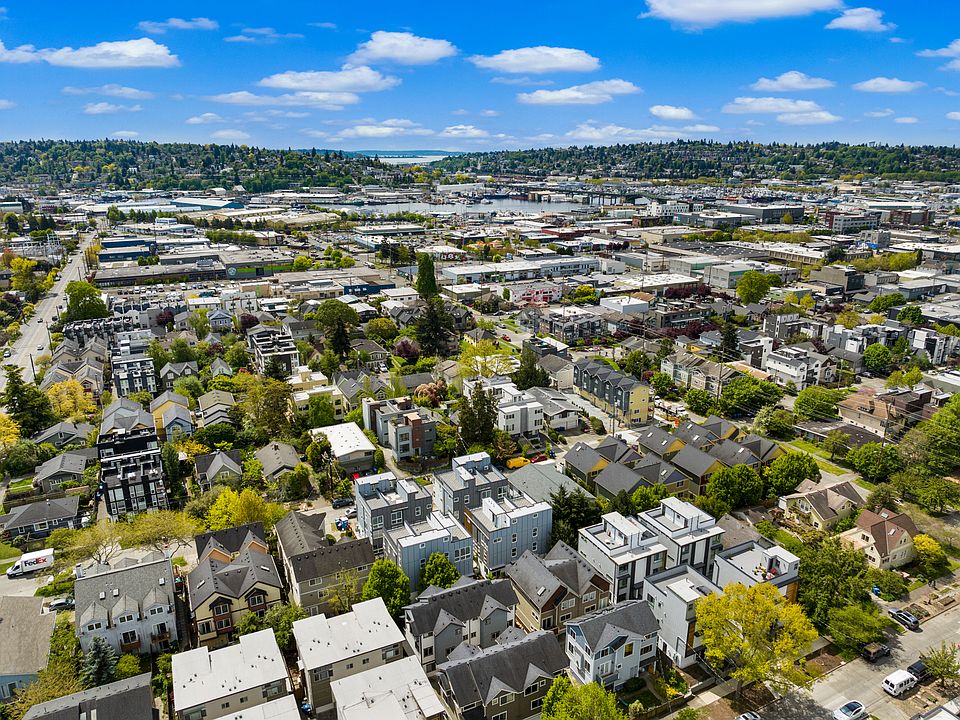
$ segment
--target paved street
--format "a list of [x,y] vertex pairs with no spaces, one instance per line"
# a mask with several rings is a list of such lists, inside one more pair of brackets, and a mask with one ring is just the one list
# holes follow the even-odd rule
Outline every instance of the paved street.
[[923,692],[923,686],[916,688],[900,699],[889,696],[881,687],[882,679],[895,670],[905,668],[918,659],[920,653],[944,640],[948,643],[960,642],[960,608],[954,608],[923,624],[920,632],[907,631],[888,642],[892,650],[892,655],[873,666],[859,658],[828,674],[808,691],[796,691],[767,707],[761,714],[766,720],[829,720],[834,710],[850,700],[862,701],[870,713],[881,720],[907,720],[922,709],[917,703]]
[[[4,364],[15,364],[24,369],[23,376],[25,380],[32,380],[34,376],[31,359],[35,361],[38,356],[49,352],[49,338],[46,326],[57,317],[57,306],[65,302],[65,289],[68,282],[81,279],[83,251],[95,235],[88,233],[82,236],[80,247],[69,259],[50,292],[35,304],[35,316],[22,326],[20,336],[11,348],[11,357],[4,359]],[[0,391],[5,386],[5,377],[0,373]]]

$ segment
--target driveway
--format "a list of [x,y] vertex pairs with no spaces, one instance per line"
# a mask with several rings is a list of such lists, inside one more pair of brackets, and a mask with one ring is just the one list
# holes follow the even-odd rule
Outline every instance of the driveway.
[[891,697],[881,689],[881,680],[895,670],[904,668],[916,661],[921,653],[945,641],[949,644],[960,642],[960,607],[956,607],[924,623],[920,632],[907,631],[888,641],[892,651],[891,656],[873,665],[858,658],[833,671],[814,684],[811,690],[796,690],[765,708],[760,714],[768,720],[789,720],[830,719],[833,710],[850,700],[863,702],[870,714],[882,720],[908,720],[923,709],[919,698],[923,695],[923,686],[914,689],[901,699]]

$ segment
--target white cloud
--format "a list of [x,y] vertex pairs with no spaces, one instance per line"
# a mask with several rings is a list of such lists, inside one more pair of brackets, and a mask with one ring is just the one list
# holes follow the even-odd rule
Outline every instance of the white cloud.
[[390,89],[400,84],[400,79],[392,76],[385,75],[367,66],[355,66],[345,65],[338,71],[288,71],[268,76],[259,82],[259,86],[281,89],[304,91],[335,92],[372,92]]
[[822,109],[818,104],[812,101],[770,97],[736,97],[734,101],[724,106],[722,112],[732,114],[786,113],[803,113],[816,112]]
[[55,66],[98,69],[117,68],[176,67],[180,64],[177,56],[171,53],[167,46],[160,44],[149,38],[142,38],[133,40],[112,42],[102,42],[92,46],[76,48],[69,47],[38,49],[31,45],[24,45],[8,50],[0,40],[0,62],[17,63],[45,62]]
[[214,20],[202,17],[187,19],[172,17],[164,21],[141,21],[138,25],[139,29],[150,34],[163,34],[170,30],[215,30],[219,28],[219,24]]
[[451,114],[459,116],[465,116],[469,114],[469,111],[465,109],[461,108],[460,109],[454,110]]
[[856,8],[848,8],[843,11],[842,15],[834,19],[826,25],[826,29],[843,29],[864,32],[886,32],[896,28],[896,24],[883,22],[883,11],[867,7],[858,7]]
[[349,59],[352,63],[368,63],[387,62],[408,65],[425,65],[458,54],[457,48],[447,40],[421,37],[408,32],[375,31],[367,42],[361,43]]
[[620,79],[612,79],[578,85],[556,90],[537,90],[530,93],[521,93],[517,95],[517,99],[521,104],[540,105],[594,105],[610,102],[618,95],[624,95],[639,92],[640,88],[628,81]]
[[94,87],[83,87],[67,86],[62,89],[62,93],[70,95],[100,95],[132,100],[144,100],[154,98],[154,93],[138,89],[117,84],[105,84],[105,85]]
[[333,30],[337,29],[337,24],[332,22],[312,22],[308,24],[309,26],[324,29],[328,29]]
[[225,122],[224,118],[215,113],[210,112],[206,112],[199,115],[190,117],[185,122],[190,125],[212,124]]
[[119,139],[133,139],[139,137],[140,135],[139,131],[127,130],[118,130],[111,133],[111,137]]
[[247,112],[243,113],[244,117],[252,121],[263,122],[279,118],[294,119],[302,119],[310,116],[310,113],[301,111],[289,111],[273,109],[269,109],[257,112]]
[[507,85],[542,86],[551,86],[555,81],[543,79],[534,79],[526,76],[516,77],[498,77],[491,78],[490,83]]
[[917,55],[923,57],[945,57],[953,59],[945,65],[941,66],[941,70],[949,70],[960,71],[960,37],[951,42],[948,46],[938,49],[929,49],[918,52]]
[[950,120],[956,121],[960,121],[960,112],[954,111],[955,112],[950,112],[946,114],[946,118]]
[[918,81],[907,81],[896,78],[889,78],[880,76],[854,84],[853,89],[863,92],[882,93],[904,93],[911,92],[924,87],[925,83]]
[[919,118],[912,116],[903,116],[895,118],[894,122],[900,124],[915,124],[919,122]]
[[[564,134],[564,138],[576,142],[583,142],[601,144],[617,142],[639,142],[653,140],[671,140],[695,134],[715,132],[720,129],[707,125],[694,125],[682,127],[675,127],[656,125],[646,128],[630,128],[610,123],[601,125],[591,120],[577,125],[574,129]],[[553,135],[537,138],[543,140],[553,138]]]
[[777,121],[783,124],[790,125],[812,125],[831,124],[841,121],[842,117],[833,114],[825,110],[818,110],[816,111],[777,114]]
[[656,117],[664,120],[675,121],[692,120],[697,118],[691,109],[683,106],[659,105],[655,105],[649,108],[649,112]]
[[225,42],[271,44],[286,39],[301,39],[305,36],[299,33],[281,33],[271,27],[260,27],[258,28],[244,28],[239,35],[230,36],[223,39]]
[[864,116],[874,118],[881,118],[893,116],[896,112],[890,108],[883,109],[874,111],[868,111],[864,113]]
[[693,124],[695,125],[683,126],[682,130],[687,133],[712,133],[719,132],[720,128],[718,126],[706,124]]
[[15,102],[5,99],[0,99],[0,110],[6,110],[14,108],[17,104]]
[[828,79],[809,76],[799,71],[790,70],[772,79],[764,77],[759,78],[751,87],[755,91],[779,92],[800,91],[822,89],[832,87],[836,84]]
[[432,130],[423,127],[417,123],[408,119],[400,118],[392,118],[381,121],[369,120],[362,121],[337,133],[335,138],[340,139],[366,138],[375,139],[390,138],[402,136],[426,136],[435,134]]
[[580,49],[544,46],[531,47],[506,50],[491,56],[475,55],[467,59],[478,67],[505,73],[523,73],[540,74],[552,72],[591,72],[600,68],[600,60]]
[[277,95],[259,95],[246,91],[228,92],[206,98],[212,101],[226,104],[267,107],[272,106],[299,106],[330,110],[342,110],[345,106],[355,104],[360,101],[360,97],[354,93],[338,92],[300,92]]
[[647,0],[648,12],[640,16],[663,19],[690,28],[702,28],[711,27],[727,22],[749,22],[764,19],[806,15],[816,12],[836,9],[842,5],[841,0]]
[[99,102],[95,103],[89,103],[84,106],[83,113],[90,115],[114,114],[125,112],[140,112],[143,108],[139,105],[124,105],[105,102]]
[[216,131],[210,134],[211,139],[227,142],[241,142],[249,139],[250,135],[242,130],[234,129],[225,129]]
[[933,91],[938,92],[950,97],[954,97],[960,95],[960,92],[959,92],[942,87],[936,87]]
[[480,116],[485,117],[495,117],[500,115],[499,111],[491,109],[485,109],[480,111]]
[[439,133],[439,137],[465,139],[485,138],[490,135],[487,131],[472,125],[463,124],[459,124],[446,127]]

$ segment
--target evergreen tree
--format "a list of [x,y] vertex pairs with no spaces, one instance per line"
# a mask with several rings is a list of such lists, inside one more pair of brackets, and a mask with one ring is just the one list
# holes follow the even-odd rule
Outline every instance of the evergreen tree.
[[101,636],[94,636],[81,664],[80,678],[85,687],[92,688],[114,681],[118,659],[115,652]]
[[415,288],[421,297],[428,300],[439,295],[439,291],[436,279],[434,262],[431,256],[425,253],[421,253],[417,255],[418,270],[415,282]]
[[721,361],[728,361],[735,360],[740,358],[739,343],[737,328],[734,324],[728,322],[723,325],[721,332],[721,338],[720,351]]
[[335,324],[330,336],[330,348],[340,359],[344,359],[349,355],[351,347],[349,335],[345,324],[342,319],[338,319]]
[[460,426],[462,440],[467,447],[478,445],[489,447],[494,443],[496,427],[497,406],[492,392],[476,389],[469,398],[462,398],[460,404]]
[[5,388],[0,396],[0,400],[7,409],[8,416],[20,427],[22,436],[29,437],[52,424],[56,419],[50,402],[46,395],[34,384],[25,382],[22,377],[22,369],[13,365],[5,365],[4,370],[7,380]]
[[425,310],[417,322],[416,329],[416,335],[422,350],[425,354],[437,356],[444,354],[447,349],[449,338],[453,332],[453,320],[445,308],[442,300],[437,297],[432,297],[427,302]]
[[533,387],[549,387],[550,381],[550,377],[546,370],[539,365],[539,357],[528,347],[524,347],[521,352],[520,362],[520,366],[512,377],[519,390],[526,390]]
[[285,364],[283,362],[278,356],[272,356],[265,365],[264,370],[264,375],[275,380],[283,382],[287,380],[288,375]]

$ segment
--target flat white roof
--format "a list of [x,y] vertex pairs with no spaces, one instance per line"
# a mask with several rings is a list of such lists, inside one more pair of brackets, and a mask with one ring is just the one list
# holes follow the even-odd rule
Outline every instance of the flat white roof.
[[379,720],[418,720],[444,714],[444,708],[432,687],[417,657],[409,657],[334,681],[330,684],[340,720],[368,720],[373,717]]
[[293,632],[300,657],[304,667],[308,670],[328,665],[347,658],[359,656],[403,641],[404,636],[389,614],[382,599],[378,597],[371,600],[354,604],[351,612],[330,618],[322,614],[299,620],[293,624]]
[[287,695],[266,703],[246,708],[225,716],[221,716],[218,720],[301,720],[300,710],[293,695]]
[[172,662],[175,708],[178,712],[278,680],[288,678],[287,668],[272,630],[265,630],[241,636],[238,644],[212,651],[204,647],[173,655]]
[[364,451],[375,452],[375,447],[355,422],[349,422],[336,425],[315,429],[311,432],[325,435],[330,443],[333,454],[338,457]]

